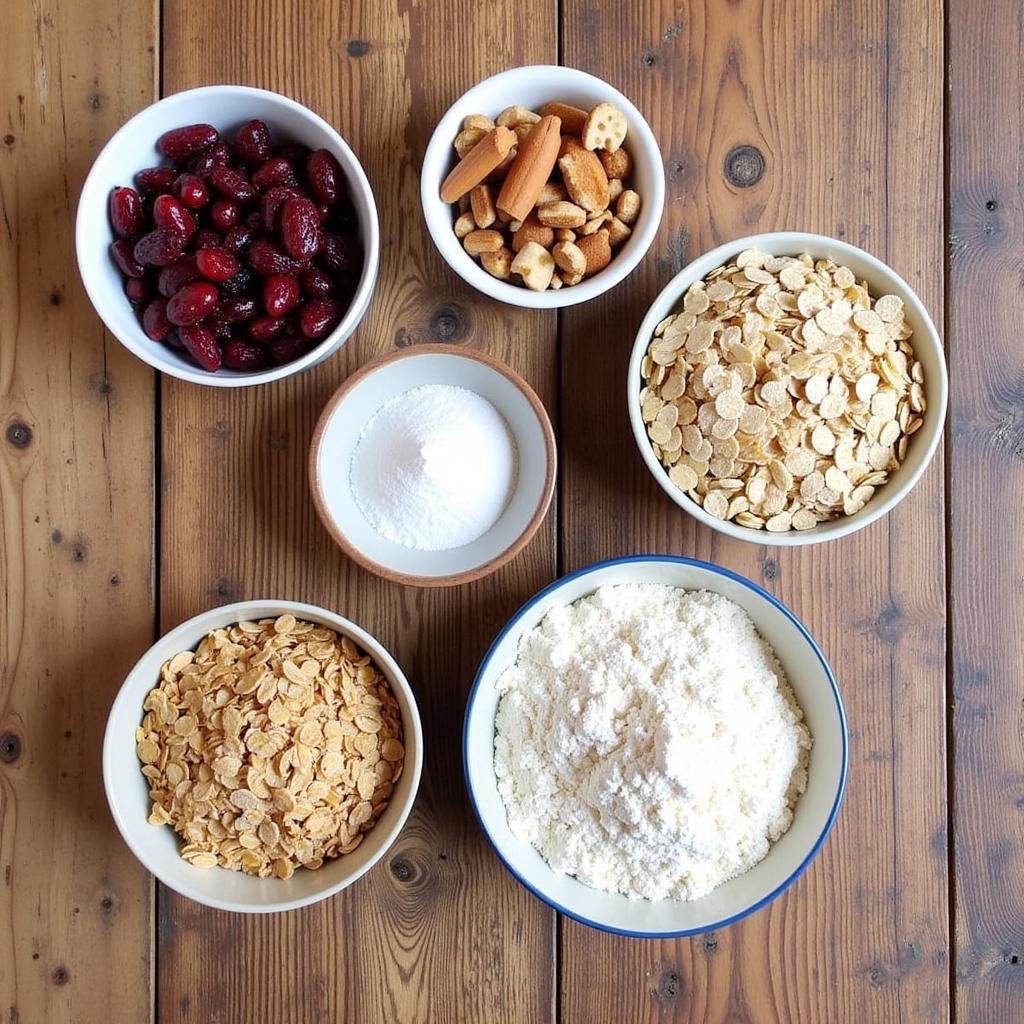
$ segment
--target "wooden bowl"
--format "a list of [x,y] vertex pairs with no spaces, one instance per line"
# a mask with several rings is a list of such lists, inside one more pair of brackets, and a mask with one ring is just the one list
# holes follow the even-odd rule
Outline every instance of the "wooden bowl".
[[[329,400],[314,431],[309,456],[310,485],[316,510],[328,532],[348,557],[371,572],[393,582],[422,587],[453,586],[483,578],[514,557],[534,535],[546,513],[553,497],[557,456],[553,430],[548,415],[534,391],[520,376],[496,359],[478,351],[441,344],[423,344],[394,352],[370,362],[348,378]],[[414,388],[438,384],[464,387],[487,399],[504,419],[517,446],[517,478],[510,500],[496,523],[474,542],[444,551],[421,551],[387,540],[370,525],[352,495],[349,471],[352,456],[365,425],[385,402]]]

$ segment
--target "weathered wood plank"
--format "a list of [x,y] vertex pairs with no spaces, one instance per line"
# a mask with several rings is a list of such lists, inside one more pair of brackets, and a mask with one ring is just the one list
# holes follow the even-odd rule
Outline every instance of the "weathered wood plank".
[[74,259],[74,219],[79,189],[95,155],[122,121],[154,98],[156,22],[153,4],[44,2],[5,6],[0,101],[0,488],[0,914],[0,1018],[13,1022],[145,1021],[151,1018],[152,882],[117,835],[104,800],[98,760],[107,710],[127,670],[153,639],[152,506],[154,375],[105,332],[80,285]]
[[[664,550],[711,559],[760,581],[795,609],[823,645],[838,672],[852,731],[850,786],[837,828],[822,856],[788,895],[746,922],[715,935],[677,942],[636,942],[599,934],[567,921],[562,931],[562,1012],[567,1023],[599,1019],[725,1021],[943,1019],[949,1010],[945,850],[943,497],[941,458],[898,512],[853,537],[816,548],[776,550],[726,540],[697,525],[657,491],[635,449],[622,400],[624,373],[636,327],[653,296],[684,263],[717,243],[761,230],[805,229],[848,239],[887,259],[918,288],[938,323],[942,313],[942,8],[935,0],[901,5],[746,2],[739,4],[649,2],[601,9],[571,0],[563,8],[564,61],[607,78],[639,104],[662,143],[668,186],[665,220],[651,255],[622,288],[562,317],[563,379],[573,383],[562,395],[562,568],[569,570],[605,556]],[[763,157],[764,174],[752,183],[741,180],[751,161],[730,168],[729,154],[744,145]]]
[[310,910],[270,918],[244,919],[207,911],[166,892],[160,897],[160,1020],[485,1021],[546,1020],[552,1016],[554,919],[504,872],[472,822],[462,783],[460,732],[466,692],[487,644],[514,608],[555,573],[552,522],[523,554],[492,579],[453,591],[430,593],[383,584],[347,563],[317,522],[306,492],[305,455],[316,417],[330,393],[350,371],[391,346],[437,339],[481,346],[520,370],[550,406],[556,383],[555,316],[522,314],[480,299],[459,282],[437,256],[421,222],[418,197],[418,166],[433,124],[451,101],[480,78],[516,63],[555,57],[554,7],[534,0],[515,8],[319,2],[302,5],[229,1],[212,10],[178,2],[165,4],[165,88],[167,92],[225,79],[281,90],[310,105],[339,127],[365,165],[377,197],[384,238],[380,282],[370,313],[345,351],[315,371],[279,385],[233,393],[163,383],[162,626],[212,604],[256,594],[306,599],[338,610],[366,626],[396,654],[419,695],[426,733],[426,766],[417,810],[391,855],[347,893]]
[[965,1024],[1020,1019],[1024,1002],[1024,693],[1021,681],[1021,623],[1024,619],[1024,596],[1021,591],[1021,541],[1014,525],[1024,496],[1024,360],[1019,331],[1020,291],[1024,273],[1024,134],[1020,116],[1024,79],[1020,57],[1024,36],[1020,3],[1003,0],[978,8],[961,0],[949,2],[949,153],[950,249],[949,312],[952,389],[951,614],[953,684],[957,1020]]

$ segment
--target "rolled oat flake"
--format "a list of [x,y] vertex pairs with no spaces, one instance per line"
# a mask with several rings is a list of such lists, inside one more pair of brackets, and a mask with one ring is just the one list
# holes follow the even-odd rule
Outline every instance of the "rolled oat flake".
[[405,392],[389,400],[368,420],[357,442],[350,467],[350,481],[355,502],[373,529],[389,541],[421,551],[444,551],[470,544],[485,534],[500,519],[514,491],[517,477],[517,454],[515,442],[503,418],[489,401],[469,389],[447,385],[425,385]]

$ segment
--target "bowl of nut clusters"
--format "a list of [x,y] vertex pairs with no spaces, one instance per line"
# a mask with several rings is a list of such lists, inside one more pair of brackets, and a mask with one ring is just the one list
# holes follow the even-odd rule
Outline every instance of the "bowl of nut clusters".
[[319,901],[352,884],[384,856],[405,823],[415,798],[422,768],[422,730],[414,695],[399,666],[380,643],[352,622],[322,608],[290,601],[246,601],[209,610],[175,627],[146,652],[127,677],[110,711],[103,748],[103,773],[107,799],[117,827],[136,857],[164,884],[195,901],[220,909],[256,913],[293,909]]
[[640,111],[621,93],[599,78],[572,68],[553,66],[519,67],[490,77],[463,94],[441,118],[427,146],[421,172],[421,204],[430,236],[447,263],[474,288],[505,303],[532,308],[559,308],[586,301],[612,288],[637,266],[654,239],[662,214],[665,186],[661,154],[653,133]]
[[128,349],[159,371],[197,383],[230,387],[260,384],[300,372],[330,356],[352,335],[369,306],[377,275],[380,230],[372,192],[358,160],[338,133],[314,112],[281,94],[239,86],[210,86],[171,95],[139,112],[112,137],[95,160],[79,199],[75,241],[80,273],[91,302],[108,329]]
[[898,274],[871,254],[839,240],[806,233],[782,232],[749,237],[722,245],[697,259],[672,280],[654,302],[639,329],[629,365],[627,391],[631,427],[642,457],[661,488],[682,508],[709,527],[738,539],[771,545],[801,545],[842,537],[875,522],[904,498],[925,471],[942,436],[949,387],[941,339],[920,298]]

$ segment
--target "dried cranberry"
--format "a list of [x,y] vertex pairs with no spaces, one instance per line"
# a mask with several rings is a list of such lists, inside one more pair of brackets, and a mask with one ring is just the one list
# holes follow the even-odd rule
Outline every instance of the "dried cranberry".
[[245,175],[235,169],[225,166],[214,168],[209,179],[220,194],[237,203],[243,205],[255,199],[258,193],[253,185]]
[[155,299],[147,305],[143,315],[143,331],[152,341],[160,341],[167,337],[172,328],[166,315],[167,299],[160,297]]
[[247,327],[250,337],[261,344],[269,342],[281,334],[285,326],[285,319],[269,316],[258,316],[248,321]]
[[221,283],[220,288],[221,293],[225,295],[237,295],[252,290],[256,282],[256,276],[248,266],[243,265],[233,277]]
[[124,290],[130,304],[136,306],[145,302],[151,298],[151,288],[149,282],[144,277],[127,277],[124,283]]
[[121,238],[132,242],[142,233],[144,222],[143,210],[141,198],[134,188],[126,187],[115,187],[111,192],[109,198],[109,213],[111,224],[115,232]]
[[169,159],[177,163],[181,163],[213,146],[219,140],[219,132],[210,124],[194,124],[165,132],[157,141],[157,149]]
[[269,363],[270,357],[266,349],[259,345],[250,343],[240,339],[231,339],[224,344],[223,355],[223,365],[228,368],[245,371],[251,371],[265,368]]
[[337,232],[343,234],[355,233],[358,229],[358,220],[355,210],[347,193],[343,193],[336,204],[332,207],[326,223],[328,227]]
[[197,280],[200,276],[198,271],[195,254],[188,254],[161,270],[158,281],[158,291],[164,297],[169,298],[187,284]]
[[256,209],[247,215],[243,223],[251,232],[258,232],[263,230],[263,221],[261,213]]
[[302,334],[311,339],[321,339],[331,332],[341,320],[343,310],[339,303],[331,298],[319,298],[310,301],[303,306],[299,317],[299,324]]
[[179,231],[186,240],[195,232],[195,222],[192,216],[178,198],[168,194],[164,194],[157,197],[154,201],[152,215],[157,228],[173,229]]
[[141,191],[151,195],[161,194],[171,192],[178,173],[171,167],[152,167],[138,171],[135,176],[135,181]]
[[220,348],[211,331],[202,325],[197,324],[180,327],[176,332],[177,338],[192,357],[203,369],[213,372],[220,368],[222,361],[222,356]]
[[312,267],[302,273],[301,279],[302,290],[306,296],[313,298],[330,296],[334,287],[333,281],[325,271],[317,267]]
[[283,245],[288,254],[297,259],[304,260],[310,259],[316,254],[320,241],[320,222],[315,205],[309,199],[302,197],[287,198],[281,213],[281,223],[280,232]]
[[173,188],[174,193],[187,208],[198,209],[204,206],[209,201],[210,195],[209,190],[205,182],[198,176],[186,173],[179,176],[175,181]]
[[265,278],[262,293],[264,307],[269,315],[273,317],[283,317],[295,307],[300,297],[300,290],[298,281],[294,276],[283,274],[276,274]]
[[173,228],[156,228],[143,236],[134,245],[134,259],[143,265],[166,266],[174,262],[181,254],[185,245],[185,239],[181,232]]
[[296,166],[304,166],[311,152],[310,148],[301,143],[295,142],[285,143],[278,147],[275,154],[288,160]]
[[111,244],[110,249],[111,256],[121,273],[130,278],[141,278],[145,271],[144,267],[136,261],[132,244],[124,239],[119,239]]
[[207,248],[196,253],[196,265],[201,275],[211,281],[218,282],[226,281],[237,273],[240,267],[238,259],[232,254],[222,249],[216,248]]
[[310,154],[307,163],[307,184],[314,199],[319,203],[330,205],[336,203],[343,189],[343,172],[335,157],[327,149],[320,149]]
[[205,152],[194,158],[188,163],[188,171],[204,179],[208,179],[216,167],[228,165],[231,159],[231,151],[225,142],[218,142]]
[[273,157],[260,165],[252,175],[252,183],[262,191],[276,185],[280,185],[294,187],[299,183],[293,163],[282,157]]
[[177,329],[172,329],[168,335],[163,340],[168,347],[177,351],[184,351],[184,345],[180,337]]
[[251,295],[238,295],[222,299],[218,308],[222,315],[230,322],[241,322],[252,319],[259,313],[260,307],[256,298]]
[[237,224],[240,214],[239,206],[230,201],[221,199],[214,202],[210,212],[210,219],[212,223],[219,231],[226,232]]
[[318,260],[338,277],[357,279],[362,269],[362,247],[357,235],[340,235],[321,229],[321,239],[317,255]]
[[300,195],[296,190],[288,186],[273,186],[264,193],[260,201],[260,215],[262,219],[262,225],[269,231],[277,231],[279,227],[279,214],[284,203],[289,199]]
[[202,249],[219,248],[221,245],[221,238],[217,232],[209,228],[202,228],[193,236],[190,248],[194,251],[198,251]]
[[206,282],[196,281],[186,285],[179,290],[169,299],[166,310],[166,314],[171,323],[180,326],[195,324],[202,320],[214,310],[219,299],[219,293],[213,285]]
[[287,336],[275,339],[269,346],[270,357],[276,365],[282,365],[295,360],[305,353],[310,347],[306,338],[300,334]]
[[264,276],[268,276],[272,274],[297,274],[306,268],[306,263],[295,260],[279,250],[269,239],[263,237],[255,240],[250,246],[246,254],[246,258],[250,266],[258,273]]
[[235,225],[228,230],[224,236],[223,241],[223,248],[228,251],[237,254],[241,253],[251,242],[252,238],[252,233],[249,228],[244,225]]
[[218,341],[222,344],[230,339],[232,335],[232,324],[217,310],[215,310],[203,320],[203,325],[207,327]]
[[272,156],[272,141],[268,126],[261,120],[256,119],[245,123],[237,131],[232,141],[233,147],[241,159],[248,164],[261,164]]

